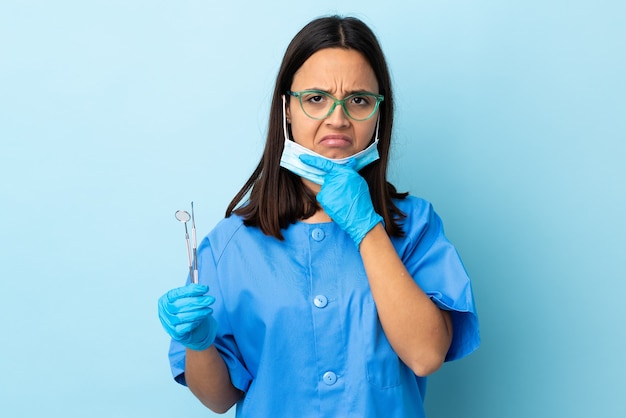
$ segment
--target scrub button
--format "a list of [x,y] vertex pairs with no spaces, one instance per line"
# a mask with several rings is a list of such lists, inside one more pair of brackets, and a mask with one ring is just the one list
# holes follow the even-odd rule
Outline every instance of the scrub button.
[[311,234],[312,238],[316,241],[320,241],[324,239],[325,238],[325,234],[323,230],[319,228],[314,228],[316,229],[313,229]]
[[335,373],[331,371],[327,371],[329,372],[324,373],[323,378],[323,382],[328,385],[332,385],[337,381],[337,377]]
[[314,297],[314,305],[318,308],[323,308],[327,306],[328,302],[327,298],[323,295],[318,295]]

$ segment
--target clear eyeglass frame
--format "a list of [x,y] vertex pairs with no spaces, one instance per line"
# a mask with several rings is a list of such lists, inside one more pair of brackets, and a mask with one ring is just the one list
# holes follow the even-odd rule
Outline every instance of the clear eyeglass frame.
[[[318,90],[305,90],[301,91],[287,91],[288,95],[298,98],[302,111],[310,118],[316,120],[321,120],[326,118],[332,114],[337,105],[341,105],[345,114],[351,119],[357,121],[364,121],[373,117],[376,113],[380,104],[384,99],[383,95],[367,92],[355,93],[347,96],[342,99],[338,99],[329,93]],[[308,94],[323,96],[327,98],[333,102],[328,111],[323,117],[315,117],[311,115],[306,111],[302,101],[302,97]],[[362,97],[364,96],[371,97],[376,101],[371,112],[367,117],[361,118],[356,118],[352,115],[350,113],[346,106],[346,102],[356,97]]]

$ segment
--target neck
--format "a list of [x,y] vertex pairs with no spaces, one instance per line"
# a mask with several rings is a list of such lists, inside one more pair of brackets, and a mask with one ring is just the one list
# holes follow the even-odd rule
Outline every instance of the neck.
[[314,215],[306,219],[303,219],[302,222],[307,223],[313,224],[318,223],[325,223],[332,222],[332,219],[325,213],[323,209],[319,209]]
[[[302,222],[307,223],[323,223],[332,222],[332,219],[328,216],[324,210],[319,208],[314,215],[306,219],[303,219]],[[321,190],[321,185],[318,184],[304,178],[301,178],[304,185],[310,190],[316,194]]]
[[305,187],[312,191],[316,196],[320,191],[322,186],[309,180],[301,176],[301,180]]

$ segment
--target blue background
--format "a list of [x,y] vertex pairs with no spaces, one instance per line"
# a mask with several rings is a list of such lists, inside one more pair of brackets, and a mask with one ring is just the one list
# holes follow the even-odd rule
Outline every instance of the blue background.
[[0,339],[0,412],[1,416],[130,417],[212,416],[183,388],[171,381],[166,356],[168,340],[158,321],[155,302],[163,292],[182,283],[187,269],[183,227],[172,216],[194,200],[199,234],[204,236],[222,216],[226,206],[253,169],[263,148],[269,100],[280,59],[289,40],[311,18],[334,12],[359,16],[376,30],[388,58],[397,94],[397,123],[390,175],[398,187],[431,200],[443,218],[448,235],[457,246],[472,277],[481,321],[483,347],[465,360],[445,365],[430,381],[426,405],[429,417],[523,418],[532,417],[626,417],[622,378],[626,370],[625,294],[626,114],[626,7],[620,1],[349,1],[287,2],[2,0],[0,7]]

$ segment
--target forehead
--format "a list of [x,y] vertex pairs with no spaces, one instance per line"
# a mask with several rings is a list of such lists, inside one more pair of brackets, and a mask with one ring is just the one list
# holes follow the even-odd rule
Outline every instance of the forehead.
[[378,85],[374,71],[364,55],[354,49],[334,48],[327,48],[318,51],[309,57],[294,75],[292,86],[294,90],[313,88],[318,88],[330,91],[340,90],[344,91],[359,90],[378,91]]

